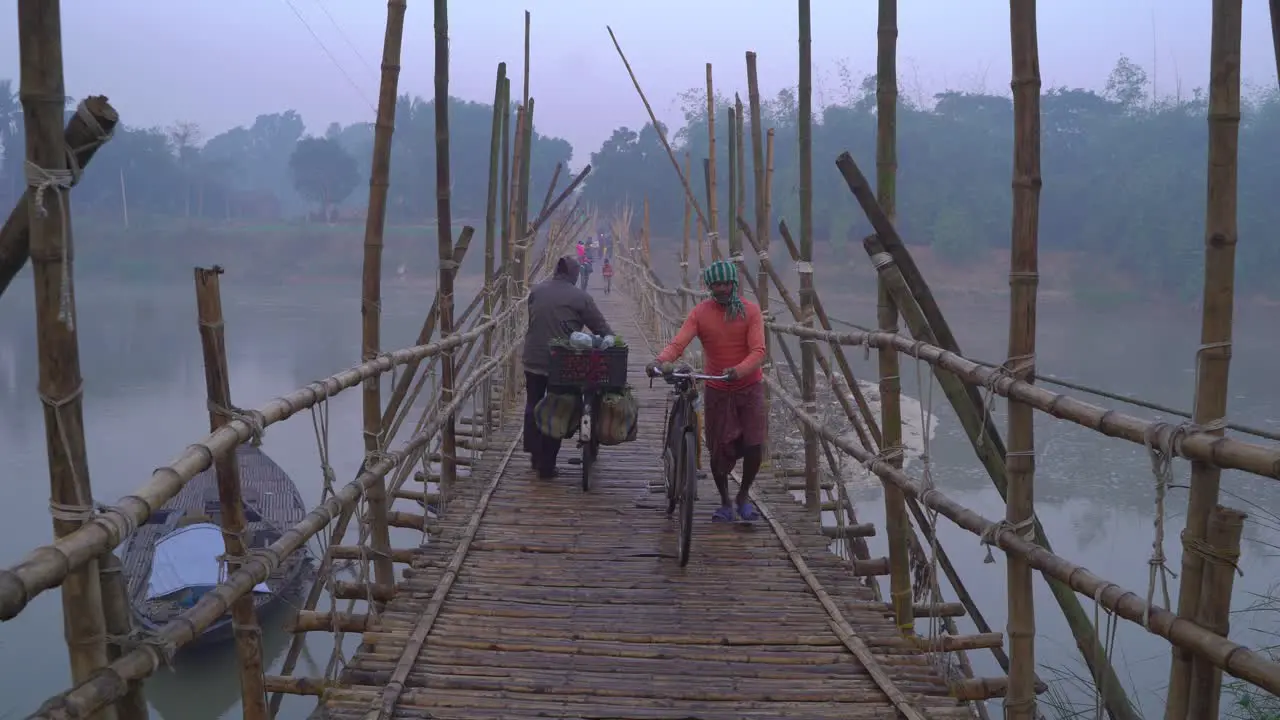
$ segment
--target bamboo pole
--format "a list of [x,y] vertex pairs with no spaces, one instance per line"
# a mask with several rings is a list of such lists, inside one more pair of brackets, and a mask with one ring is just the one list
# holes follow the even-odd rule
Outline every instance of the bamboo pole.
[[[1040,153],[1040,77],[1037,32],[1036,0],[1010,0],[1012,81],[1015,119],[1014,132],[1013,208],[1010,271],[1010,309],[1007,368],[1016,377],[1033,383],[1036,345],[1039,199],[1041,188]],[[1032,720],[1036,717],[1035,668],[1035,613],[1032,569],[1023,558],[1007,557],[1008,627],[1010,658],[1009,684],[1004,706],[1008,720]],[[1024,529],[1034,526],[1034,475],[1035,469],[1034,408],[1015,401],[1008,404],[1007,419],[1008,427],[1006,521],[1031,539],[1035,536]]]
[[[767,253],[770,245],[765,156],[756,54],[749,51],[746,55],[746,62],[748,85],[748,102],[750,117],[754,201],[755,237],[764,252]],[[769,293],[764,269],[760,267],[757,283],[761,289],[756,298],[763,313],[767,313],[769,305]],[[766,357],[772,357],[768,351],[769,341],[766,337]]]
[[[503,106],[501,152],[500,194],[501,198],[499,211],[501,220],[500,252],[501,266],[510,269],[512,260],[511,253],[511,188],[511,122],[512,110],[510,102],[510,78],[503,78],[501,92],[501,102]],[[507,307],[511,300],[505,282],[502,289],[503,309]]]
[[[508,288],[507,292],[514,296],[509,301],[522,295],[518,278],[522,273],[522,252],[517,245],[517,236],[524,236],[518,229],[519,207],[519,189],[522,176],[523,155],[523,146],[527,139],[525,122],[526,106],[522,105],[516,110],[516,123],[511,158],[509,185],[504,195],[507,203],[504,218],[505,237],[504,246],[509,253],[508,266],[509,279],[504,285]],[[513,356],[509,362],[504,383],[505,406],[514,403],[520,364],[519,358]]]
[[[435,96],[436,183],[437,213],[439,325],[441,338],[446,339],[454,333],[454,277],[457,271],[452,261],[453,240],[452,229],[449,117],[449,57],[448,0],[434,0]],[[441,487],[450,487],[456,480],[456,418],[451,415],[444,419],[441,429]],[[451,405],[454,396],[455,366],[453,352],[448,349],[440,358],[440,403],[445,406]],[[486,242],[486,258],[491,256]]]
[[[836,160],[836,164],[849,189],[859,204],[887,252],[893,259],[924,314],[941,347],[959,355],[963,354],[928,285],[898,233],[894,223],[880,206],[867,180],[850,154],[844,151]],[[984,412],[985,406],[978,388],[966,387],[965,392],[971,404],[983,414],[983,428],[985,436],[980,447],[990,448],[992,457],[1003,458],[1005,450],[1003,441],[990,413]]]
[[[857,417],[852,417],[850,421],[859,437],[860,442],[869,450],[876,450],[886,446],[880,427],[845,354],[839,350],[840,345],[832,343],[832,349],[841,373],[859,411],[858,417],[862,419],[865,429],[859,424]],[[799,248],[790,232],[785,220],[779,222],[779,234],[787,248],[793,262],[800,262]],[[823,330],[831,330],[831,322],[825,311],[820,295],[816,291],[813,295],[813,307],[815,316]]]
[[[100,582],[107,633],[116,639],[108,645],[108,658],[111,663],[117,660],[127,651],[127,639],[133,634],[133,613],[127,590],[127,584],[123,572],[123,564],[115,554],[109,552],[101,555],[99,561]],[[118,720],[148,720],[150,707],[146,703],[142,680],[128,681],[126,692],[114,703]]]
[[[872,473],[901,487],[906,493],[974,535],[985,538],[1008,555],[1015,554],[1026,558],[1033,568],[1087,597],[1093,598],[1103,607],[1180,647],[1187,648],[1209,659],[1214,666],[1224,669],[1233,676],[1273,693],[1280,693],[1280,664],[1190,621],[1184,620],[1162,607],[1146,603],[1139,594],[1095,575],[1085,568],[1054,554],[1039,544],[1027,541],[1017,532],[990,520],[967,508],[933,488],[929,488],[826,427],[815,417],[804,412],[799,403],[781,391],[774,395],[804,424],[809,426],[834,445],[860,462],[867,463]],[[766,376],[766,382],[777,384],[775,380]],[[804,331],[801,326],[793,326],[799,333]]]
[[[1231,604],[1234,578],[1238,568],[1241,540],[1246,514],[1238,510],[1218,505],[1210,518],[1204,551],[1208,563],[1204,573],[1204,581],[1196,623],[1224,637],[1229,637]],[[1189,718],[1219,718],[1222,683],[1221,670],[1197,657],[1192,667]]]
[[[866,179],[849,153],[844,151],[835,162],[848,187],[876,231],[872,239],[879,251],[863,241],[879,273],[893,268],[902,279],[906,297],[894,297],[901,312],[907,297],[921,313],[911,334],[918,339],[917,329],[928,332],[939,350],[962,358],[962,353],[933,296],[891,221],[880,206]],[[937,376],[979,459],[1003,499],[1007,492],[1004,443],[978,390],[983,381],[947,384],[946,373]],[[1107,708],[1114,718],[1140,720],[1103,651],[1090,618],[1075,595],[1064,584],[1051,581],[1049,585],[1094,676],[1104,673],[1108,679],[1105,686]],[[1071,411],[1055,401],[1051,414],[1064,418],[1089,416],[1087,427],[1142,444],[1151,423],[1103,409],[1085,410],[1087,404],[1067,399]],[[1180,452],[1216,459],[1220,463],[1245,459],[1246,453],[1223,452],[1223,446],[1234,441],[1217,439],[1212,446],[1190,436],[1179,447]],[[1032,385],[1014,382],[1020,389],[1016,399],[1033,404],[1042,411],[1049,411],[1049,406],[1034,401],[1054,394],[1036,389]],[[1280,463],[1254,456],[1248,464],[1251,472],[1280,478]],[[1038,540],[1048,548],[1050,543],[1037,519],[1035,529]],[[898,351],[913,350],[910,342],[898,345]],[[948,362],[930,363],[951,369],[955,366]],[[991,373],[982,377],[996,380],[997,374]]]
[[[649,116],[650,120],[667,155],[680,180],[686,196],[700,220],[707,224],[707,217],[697,202],[688,180],[683,172],[663,129],[644,93],[612,29],[607,27],[608,32],[618,53]],[[709,201],[710,225],[714,228],[715,218],[715,202],[714,155],[709,167],[709,178],[710,194]],[[710,232],[713,238],[713,257],[718,258],[718,251],[714,243],[714,229]],[[710,82],[710,65],[708,64],[708,82]],[[714,135],[712,135],[712,148],[714,152]]]
[[[229,602],[238,596],[251,593],[253,587],[267,579],[278,567],[277,558],[284,558],[303,547],[308,540],[326,527],[343,507],[354,506],[361,494],[398,464],[401,459],[423,449],[439,430],[440,418],[456,413],[482,377],[500,368],[506,357],[499,356],[489,359],[463,382],[452,405],[443,409],[400,449],[398,457],[386,456],[373,461],[349,484],[315,508],[261,553],[255,553],[214,590],[201,597],[194,606],[155,631],[153,641],[161,646],[180,648],[188,644],[229,610]],[[128,682],[149,676],[161,667],[164,657],[152,647],[138,647],[82,683],[47,700],[32,718],[68,720],[91,717],[94,712],[118,698],[126,691]],[[461,333],[429,347],[397,350],[390,353],[393,359],[435,354],[479,339],[487,327],[478,327],[470,333]],[[308,387],[314,392],[326,383],[342,385],[347,378],[334,377]],[[361,374],[354,370],[345,371],[344,375]],[[226,427],[242,424],[238,419]],[[513,353],[514,348],[508,348],[505,353]]]
[[[684,201],[681,266],[681,278],[682,286],[689,286],[690,236],[692,217],[692,209],[687,196]],[[681,294],[681,314],[686,316],[689,311],[689,296]],[[686,152],[685,157],[685,175],[688,176],[691,170],[691,154]]]
[[716,112],[713,79],[713,64],[709,62],[705,64],[708,147],[707,169],[708,199],[708,211],[709,219],[703,219],[707,227],[712,261],[720,260],[721,256],[719,245],[718,200],[715,123],[714,116]]
[[[1202,306],[1201,344],[1196,354],[1196,382],[1192,422],[1211,435],[1222,436],[1227,409],[1229,370],[1232,344],[1235,254],[1237,241],[1238,155],[1241,80],[1240,65],[1242,22],[1242,0],[1213,0],[1213,10],[1208,113],[1207,199],[1205,217],[1205,263]],[[1197,550],[1205,541],[1210,517],[1218,503],[1221,468],[1211,463],[1192,461],[1191,475],[1177,611],[1180,618],[1193,619],[1197,616],[1205,575],[1205,556]],[[1199,697],[1199,688],[1190,684],[1194,659],[1188,652],[1173,652],[1165,720],[1199,720],[1188,714],[1188,707],[1205,705],[1207,701]]]
[[[1033,385],[987,369],[942,349],[900,270],[875,235],[864,238],[864,245],[878,272],[882,276],[915,341],[925,344],[917,345],[898,335],[858,334],[870,346],[877,347],[881,344],[875,337],[891,338],[899,352],[907,352],[935,367],[935,377],[981,457],[990,458],[993,450],[977,441],[982,421],[978,409],[967,402],[964,389],[966,385],[994,387],[997,394],[1006,397],[1014,396],[1044,412],[1053,407],[1055,416],[1069,418],[1074,401],[1042,390]],[[1091,620],[1070,586],[1046,576],[1050,588],[1070,628],[1083,657],[1099,685],[1111,717],[1126,720],[1140,720],[1108,659]],[[997,457],[988,468],[998,492],[1006,498],[1008,486],[1003,464]],[[1087,421],[1079,414],[1080,424],[1105,432],[1109,423],[1096,421],[1104,415],[1113,419],[1120,414],[1097,408]],[[1052,546],[1039,521],[1033,517],[1035,537],[1040,545],[1052,553]],[[1034,390],[1037,394],[1031,396],[1009,392],[1009,384]],[[825,332],[827,338],[845,344],[844,336]],[[1144,429],[1134,436],[1140,444],[1146,436]],[[981,377],[966,371],[979,368]],[[1053,399],[1041,399],[1039,394],[1052,395]]]
[[[26,193],[35,293],[37,354],[39,359],[39,391],[44,413],[50,484],[50,510],[55,538],[67,537],[94,515],[94,505],[85,444],[78,338],[74,322],[73,261],[69,186],[73,177],[69,168],[63,126],[64,88],[60,4],[57,0],[19,0],[18,27],[21,72],[20,93],[25,130],[29,185],[36,191]],[[96,556],[68,574],[61,590],[64,626],[73,682],[84,682],[108,663],[103,604]],[[116,717],[113,709],[96,716],[105,720]]]
[[516,227],[519,237],[517,248],[517,260],[519,268],[517,294],[521,296],[525,294],[530,274],[531,255],[537,234],[529,232],[529,195],[531,183],[532,146],[534,138],[534,123],[535,99],[530,98],[525,115],[524,142],[522,146],[521,173],[519,188],[518,223]]
[[[876,152],[877,198],[891,221],[896,217],[896,175],[897,167],[896,114],[898,97],[896,60],[897,42],[897,0],[878,0],[876,97],[877,105]],[[907,635],[914,634],[914,615],[911,608],[912,596],[908,539],[911,529],[903,492],[891,483],[883,483],[887,538],[890,566],[890,602],[899,630]],[[878,350],[878,364],[882,438],[879,449],[891,465],[901,468],[903,463],[900,365],[896,350],[890,346]],[[877,277],[877,317],[879,330],[895,334],[898,330],[898,310],[882,279]]]
[[[210,432],[216,432],[233,417],[219,277],[223,271],[220,266],[209,268],[195,268],[194,275],[200,339],[203,353],[209,410]],[[240,596],[230,604],[241,689],[243,714],[246,720],[265,720],[269,717],[263,679],[262,632],[257,620],[254,598],[251,593]],[[215,465],[222,531],[228,574],[240,567],[248,550],[249,541],[246,537],[246,521],[237,453],[231,452],[215,458]]]
[[[421,362],[419,358],[405,364],[388,400],[380,422],[388,433],[388,438],[393,439],[399,427],[397,419]],[[325,588],[325,579],[332,564],[333,556],[326,554],[321,560],[310,589],[302,605],[302,612],[314,610]],[[425,346],[433,340],[438,319],[439,299],[438,293],[428,311],[416,341],[416,346]],[[353,512],[353,507],[344,507],[336,519],[328,541],[329,546],[339,546],[345,537]],[[294,669],[303,649],[305,638],[299,634],[292,638],[280,671],[280,675],[289,675]],[[473,235],[472,229],[468,226],[463,228],[453,251],[453,260],[458,266],[462,263]],[[270,698],[270,716],[276,717],[283,699],[281,692],[273,692]],[[427,375],[435,365],[433,355],[419,382],[425,382]]]
[[[748,103],[750,115],[755,223],[755,239],[767,257],[770,244],[767,176],[763,131],[762,111],[759,90],[756,53],[749,51],[745,54],[748,87]],[[767,272],[762,265],[758,267],[757,286],[757,301],[763,315],[768,316],[770,304],[770,295]],[[772,339],[769,333],[765,333],[765,356],[766,372],[772,367],[773,358]],[[765,446],[763,452],[765,463],[772,465],[771,443],[766,434]],[[770,417],[770,389],[765,385],[764,392],[765,418]]]
[[[366,363],[378,356],[380,344],[380,311],[383,238],[390,173],[391,156],[406,0],[388,0],[388,11],[383,51],[382,72],[376,122],[364,245],[362,307],[362,358]],[[380,478],[371,486],[367,499],[371,524],[370,535],[375,582],[379,584],[394,583],[394,568],[391,560],[385,480]],[[363,435],[367,466],[370,454],[382,450],[381,389],[379,380],[368,380],[363,387]]]
[[724,117],[729,118],[724,125],[728,131],[728,229],[728,255],[737,265],[740,273],[745,271],[745,266],[742,262],[742,237],[737,232],[737,216],[740,212],[737,202],[737,178],[739,171],[737,163],[737,125],[736,110],[732,108],[725,108]]
[[[500,167],[504,154],[502,150],[506,111],[504,89],[507,80],[505,61],[498,64],[493,108],[488,183],[486,201],[484,262],[484,286],[481,291],[484,296],[483,318],[487,320],[495,313],[495,255],[498,206],[498,195]],[[493,423],[490,414],[492,399],[492,384],[486,386],[485,396],[481,404],[484,409],[486,430],[492,427]],[[485,333],[483,344],[483,355],[488,358],[493,352],[493,330]]]
[[[813,194],[812,173],[812,98],[811,15],[810,0],[798,0],[799,28],[799,113],[798,136],[799,140],[800,250],[801,258],[797,266],[800,288],[800,304],[803,315],[802,325],[812,326],[813,306],[813,244],[812,229]],[[818,473],[817,439],[812,429],[806,428],[804,433],[805,481],[805,507],[816,513],[822,504]],[[815,408],[815,343],[802,341],[802,398],[806,409],[812,412]]]
[[736,204],[740,214],[744,213],[746,205],[746,175],[745,132],[745,109],[739,93],[735,93],[735,116],[736,120],[734,131],[737,173],[737,199]]
[[551,202],[556,187],[558,183],[558,179],[563,169],[563,163],[557,162],[551,179],[544,195],[544,199],[540,207],[539,216],[545,213]]
[[530,103],[530,58],[531,36],[531,12],[526,10],[524,13],[523,76],[523,85],[522,106],[528,108]]
[[[92,96],[84,100],[67,122],[63,136],[65,145],[75,156],[75,165],[82,173],[100,147],[108,141],[119,120],[118,115],[105,96]],[[25,265],[30,255],[30,224],[28,210],[29,199],[24,195],[12,210],[0,231],[0,296],[4,293],[16,275]]]

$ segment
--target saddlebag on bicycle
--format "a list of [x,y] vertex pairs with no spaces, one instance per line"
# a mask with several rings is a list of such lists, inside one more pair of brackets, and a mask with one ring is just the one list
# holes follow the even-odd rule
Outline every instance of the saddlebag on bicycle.
[[619,390],[612,390],[604,392],[601,397],[599,416],[596,423],[596,434],[601,445],[615,445],[636,440],[638,428],[638,402],[629,385]]
[[543,435],[561,439],[570,437],[576,433],[582,416],[582,398],[580,394],[554,393],[549,392],[534,406],[534,424]]

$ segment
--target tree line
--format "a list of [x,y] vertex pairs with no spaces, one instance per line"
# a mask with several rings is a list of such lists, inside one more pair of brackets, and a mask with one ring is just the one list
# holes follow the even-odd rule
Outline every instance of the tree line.
[[[1147,289],[1193,298],[1198,292],[1201,274],[1208,100],[1200,88],[1171,97],[1156,96],[1144,68],[1121,57],[1102,90],[1060,87],[1046,89],[1041,99],[1043,189],[1040,220],[1041,248],[1080,254],[1115,269]],[[119,127],[75,192],[75,211],[98,218],[178,218],[211,222],[275,219],[318,214],[329,220],[358,217],[363,210],[373,139],[372,123],[330,124],[323,133],[308,135],[303,118],[292,110],[258,116],[253,123],[205,139],[198,125],[181,121],[167,128]],[[1008,95],[948,89],[928,99],[900,96],[897,123],[899,228],[909,242],[930,245],[937,254],[957,264],[986,261],[989,250],[1007,247],[1011,212],[1013,104]],[[849,262],[862,256],[860,239],[871,230],[834,167],[835,156],[847,150],[874,180],[876,107],[874,75],[857,80],[844,71],[841,97],[814,113],[814,237],[823,262]],[[1280,266],[1280,206],[1271,196],[1280,183],[1280,155],[1273,146],[1280,133],[1280,92],[1271,87],[1246,94],[1240,131],[1239,284],[1246,291],[1267,293]],[[638,219],[643,199],[648,199],[655,248],[674,248],[682,231],[685,196],[652,124],[619,128],[589,157],[593,169],[580,195],[606,212],[629,204]],[[393,224],[424,224],[434,215],[434,102],[403,95],[397,104],[388,217]],[[484,215],[492,110],[489,104],[450,99],[454,216],[477,223]],[[762,100],[762,129],[774,130],[773,218],[798,226],[797,102],[794,88]],[[22,114],[13,83],[0,80],[0,200],[8,207],[22,190]],[[680,161],[691,160],[690,182],[705,210],[702,161],[709,156],[705,94],[696,88],[681,96],[685,124],[668,136]],[[572,148],[566,140],[534,133],[531,180],[536,195],[549,183],[556,164],[572,161]],[[727,228],[727,123],[732,98],[716,97],[719,227]],[[747,199],[753,198],[749,120],[747,118]]]
[[[126,212],[132,222],[171,218],[216,222],[230,220],[277,220],[307,214],[328,218],[361,216],[368,196],[355,190],[368,186],[374,134],[373,123],[329,124],[321,134],[309,134],[302,115],[292,110],[258,115],[253,122],[207,138],[198,124],[184,120],[167,127],[118,126],[109,142],[99,151],[75,192],[74,211],[101,220],[124,219]],[[404,95],[397,100],[387,218],[394,223],[424,223],[435,216],[435,143],[434,102]],[[450,123],[454,214],[461,222],[483,218],[488,180],[488,158],[492,124],[492,105],[450,98]],[[0,200],[7,208],[23,191],[24,144],[21,108],[13,81],[0,80]],[[558,163],[569,163],[573,149],[567,141],[534,131],[529,174],[534,187],[546,187]],[[460,162],[470,158],[486,158],[481,162]]]
[[[1043,250],[1081,253],[1128,276],[1147,290],[1188,298],[1198,297],[1202,275],[1207,143],[1207,96],[1200,88],[1175,97],[1156,97],[1144,68],[1121,57],[1101,91],[1064,87],[1048,88],[1041,96],[1042,174],[1040,241]],[[989,261],[990,249],[1008,248],[1012,207],[1013,108],[1010,96],[950,89],[932,96],[931,103],[902,96],[897,116],[897,212],[899,229],[908,242],[928,245],[953,264]],[[872,231],[833,163],[839,154],[848,150],[871,181],[875,178],[876,83],[873,75],[856,82],[846,72],[842,99],[815,112],[812,139],[814,166],[814,234],[818,258],[828,263],[866,257],[860,240]],[[1274,197],[1280,185],[1280,93],[1272,86],[1246,93],[1240,132],[1238,282],[1243,290],[1274,294],[1272,279],[1280,269],[1280,207]],[[591,156],[592,172],[583,196],[605,208],[629,204],[639,218],[640,202],[647,197],[655,241],[680,242],[686,198],[654,128],[648,123],[638,131],[621,127]],[[762,102],[762,129],[774,129],[773,225],[785,218],[795,234],[799,223],[797,108],[795,91],[787,89]],[[684,126],[669,136],[681,165],[691,159],[690,184],[706,213],[703,161],[708,155],[706,92],[697,88],[683,95]],[[723,238],[727,227],[728,116],[733,99],[718,96],[715,120],[719,226]],[[747,206],[741,215],[754,225],[750,118],[745,121]]]

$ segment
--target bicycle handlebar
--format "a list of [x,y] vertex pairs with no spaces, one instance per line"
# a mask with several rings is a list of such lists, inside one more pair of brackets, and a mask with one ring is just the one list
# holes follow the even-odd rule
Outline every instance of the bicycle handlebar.
[[729,381],[730,377],[727,373],[719,375],[708,375],[691,371],[675,371],[668,373],[664,373],[659,370],[654,369],[648,373],[650,378],[655,378],[659,377],[668,378],[676,378],[698,380]]

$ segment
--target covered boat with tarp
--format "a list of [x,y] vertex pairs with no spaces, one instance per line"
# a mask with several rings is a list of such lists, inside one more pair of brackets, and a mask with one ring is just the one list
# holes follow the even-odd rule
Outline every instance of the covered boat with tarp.
[[[196,476],[172,499],[152,515],[118,550],[127,577],[129,595],[139,629],[150,632],[179,616],[226,578],[225,546],[221,526],[222,507],[219,498],[215,469],[210,467]],[[266,548],[305,516],[307,509],[299,492],[287,473],[256,446],[242,445],[236,449],[246,522],[245,539],[248,549]],[[295,594],[311,569],[311,557],[305,546],[288,557],[269,579],[253,588],[253,596],[260,618],[287,596]],[[213,623],[192,645],[224,641],[232,637],[231,618],[227,614]]]

